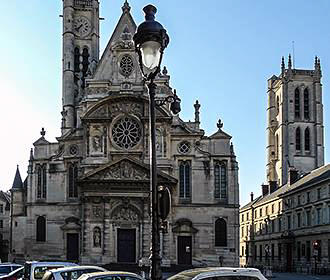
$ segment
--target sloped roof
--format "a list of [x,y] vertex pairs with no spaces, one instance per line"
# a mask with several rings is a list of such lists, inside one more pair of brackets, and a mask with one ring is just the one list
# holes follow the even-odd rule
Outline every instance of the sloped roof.
[[12,185],[12,189],[22,189],[23,185],[23,184],[20,173],[18,165],[17,166],[15,177]]
[[[319,183],[325,180],[330,180],[330,164],[328,164],[314,170],[309,173],[303,177],[302,177],[292,185],[288,184],[285,185],[279,188],[275,191],[270,194],[265,196],[261,196],[261,199],[257,201],[255,206],[257,206],[276,198],[280,196],[282,196],[309,185],[313,185],[314,184]],[[245,207],[248,205],[244,206]]]
[[248,208],[259,201],[262,197],[263,196],[258,196],[257,198],[252,201],[251,201],[242,207],[241,206],[240,211],[248,209]]

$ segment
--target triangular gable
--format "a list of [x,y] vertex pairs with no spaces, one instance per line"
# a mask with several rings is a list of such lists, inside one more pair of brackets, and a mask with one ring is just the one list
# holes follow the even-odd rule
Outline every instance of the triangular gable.
[[39,139],[33,143],[34,146],[41,145],[47,145],[51,143],[47,141],[44,137],[44,136],[40,137]]
[[[120,182],[129,181],[150,181],[150,166],[140,162],[128,157],[123,158],[109,164],[104,165],[86,174],[79,180],[80,182],[97,181],[122,181]],[[157,178],[159,183],[165,183],[172,185],[177,183],[177,180],[163,172],[159,171],[157,173]]]
[[[98,66],[94,75],[94,80],[107,80],[110,72],[108,68],[112,65],[111,61],[113,56],[111,50],[117,42],[122,41],[122,33],[131,34],[132,39],[137,27],[130,13],[130,8],[126,2],[123,7],[123,12],[107,45],[105,49],[99,62]],[[132,40],[129,47],[134,53],[134,45]]]
[[213,134],[208,138],[215,139],[229,139],[233,138],[231,136],[220,129],[215,133]]

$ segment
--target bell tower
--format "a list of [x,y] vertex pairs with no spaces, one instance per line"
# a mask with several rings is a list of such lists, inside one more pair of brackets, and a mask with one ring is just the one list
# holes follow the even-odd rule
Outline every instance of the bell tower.
[[322,91],[321,77],[322,76],[320,60],[316,56],[313,70],[294,69],[292,66],[291,56],[289,54],[288,65],[287,69],[282,57],[281,73],[279,77],[274,75],[268,81],[268,104],[267,113],[268,117],[267,136],[267,181],[276,181],[280,187],[288,182],[288,175],[290,168],[294,168],[299,174],[307,173],[323,165],[324,165],[324,137],[323,114]]
[[74,128],[77,127],[77,107],[83,96],[85,84],[85,79],[93,74],[99,60],[99,0],[63,0],[63,60],[62,97],[62,103],[63,107],[62,114],[62,123],[61,127],[62,135]]

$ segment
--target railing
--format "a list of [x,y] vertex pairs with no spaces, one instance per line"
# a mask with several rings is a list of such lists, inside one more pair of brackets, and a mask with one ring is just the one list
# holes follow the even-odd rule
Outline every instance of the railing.
[[92,7],[93,5],[93,0],[74,0],[74,4],[75,6],[86,7]]

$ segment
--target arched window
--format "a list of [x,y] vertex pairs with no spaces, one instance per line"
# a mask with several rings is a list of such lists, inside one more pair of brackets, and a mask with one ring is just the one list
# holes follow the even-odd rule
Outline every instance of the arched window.
[[36,167],[37,177],[37,199],[46,198],[47,189],[47,185],[46,166],[44,163],[43,165],[39,165]]
[[227,246],[227,225],[226,221],[222,218],[220,218],[216,220],[215,225],[215,246]]
[[69,171],[68,180],[69,192],[69,196],[70,198],[74,198],[78,197],[77,183],[76,182],[78,173],[78,169],[76,164],[71,164],[70,163],[68,173]]
[[301,150],[301,134],[299,126],[296,130],[296,150],[299,151]]
[[86,77],[86,74],[88,70],[89,62],[89,55],[90,57],[89,53],[88,48],[84,47],[86,48],[83,48],[82,57],[82,61],[83,69],[82,67],[83,77]]
[[277,96],[276,101],[276,111],[278,115],[279,113],[279,108],[280,104],[279,100],[279,96]]
[[77,46],[74,50],[74,72],[80,72],[79,63],[80,65],[80,51],[78,47]]
[[300,93],[298,87],[295,91],[295,97],[294,101],[295,100],[294,104],[295,112],[295,118],[300,118]]
[[310,114],[309,109],[309,93],[307,87],[304,91],[304,117],[305,119],[309,119]]
[[191,195],[191,189],[190,191],[191,181],[191,165],[190,161],[180,161],[179,166],[179,178],[180,180],[179,197],[185,199],[190,199]]
[[306,128],[305,131],[305,139],[304,137],[305,143],[305,151],[310,151],[310,132],[309,128]]
[[227,199],[227,172],[226,163],[224,162],[215,162],[214,169],[214,183],[215,187],[214,192],[214,197],[220,199]]
[[166,141],[164,133],[161,129],[156,129],[156,153],[157,157],[162,158],[166,156]]
[[275,141],[275,157],[278,158],[279,154],[279,139],[278,134],[276,134]]
[[37,222],[36,231],[36,241],[43,242],[47,241],[46,240],[46,221],[45,217],[41,216],[40,215],[37,219],[36,224]]

